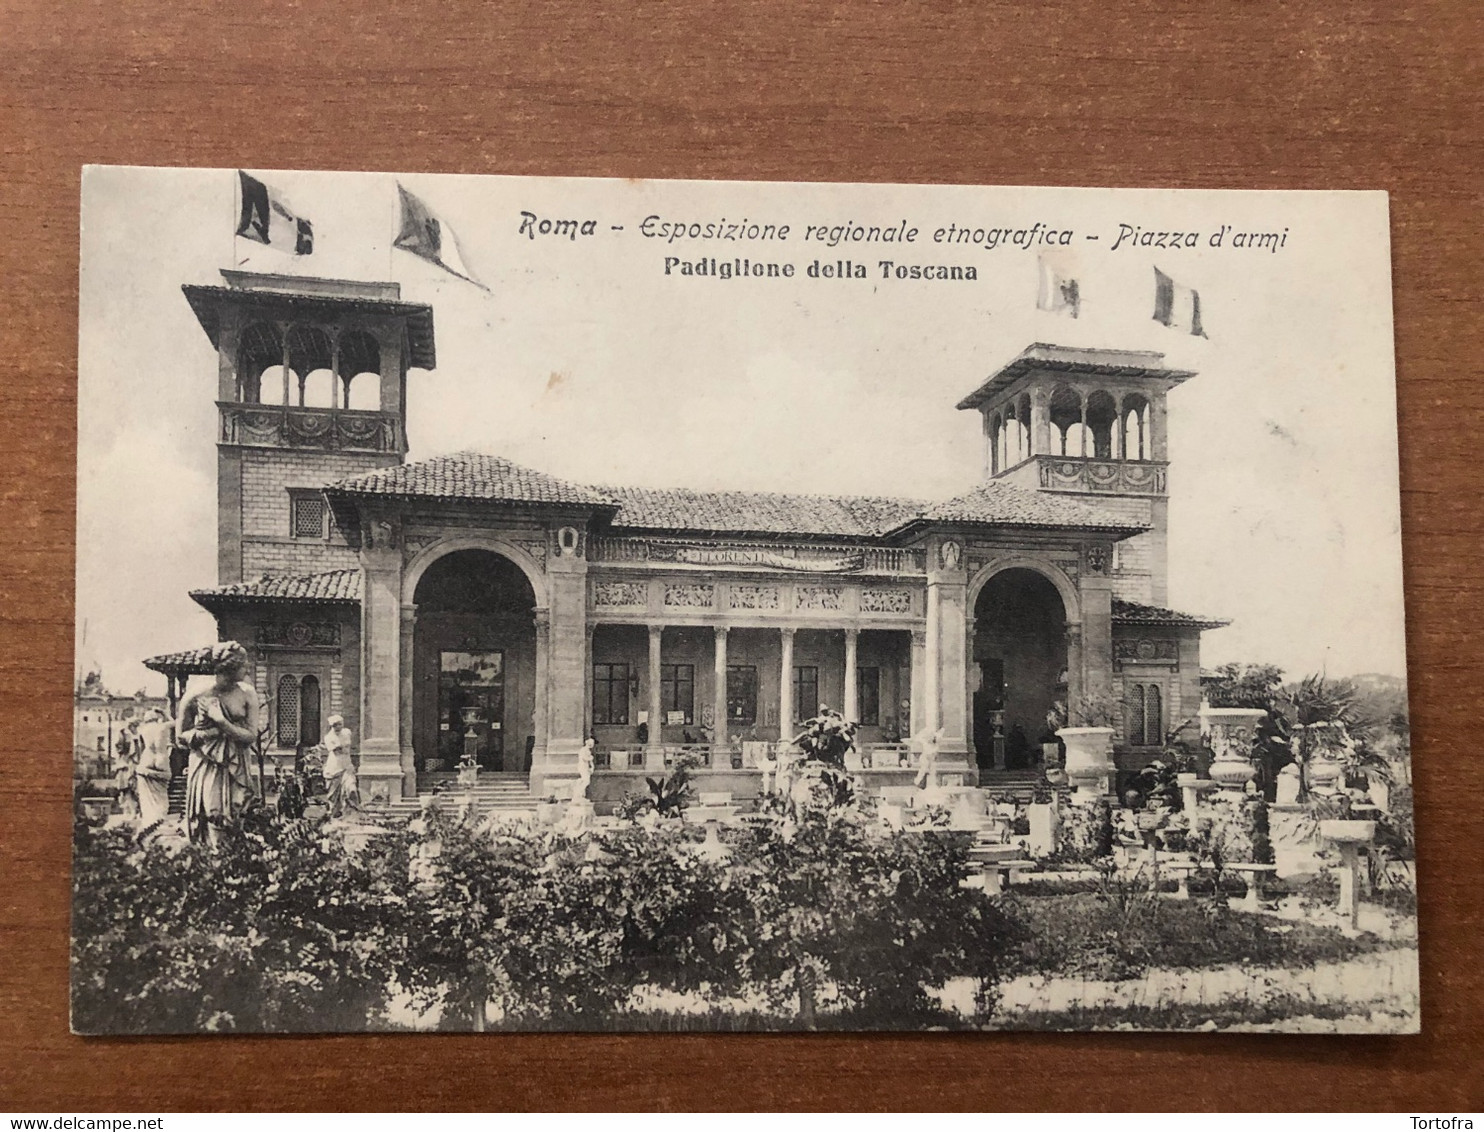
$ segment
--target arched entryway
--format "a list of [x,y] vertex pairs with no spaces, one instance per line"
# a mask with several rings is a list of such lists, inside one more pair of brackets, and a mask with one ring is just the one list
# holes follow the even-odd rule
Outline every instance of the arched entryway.
[[1067,611],[1056,585],[1040,571],[1016,566],[993,575],[981,588],[974,606],[972,736],[978,767],[1020,769],[1036,765],[1041,756],[1041,743],[1052,738],[1046,715],[1057,701],[1066,703],[1068,687]]
[[536,675],[535,591],[523,570],[508,558],[487,549],[459,549],[439,557],[420,575],[414,592],[415,620],[413,635],[413,743],[417,770],[454,770],[465,751],[472,751],[483,771],[527,772],[535,740],[534,723]]

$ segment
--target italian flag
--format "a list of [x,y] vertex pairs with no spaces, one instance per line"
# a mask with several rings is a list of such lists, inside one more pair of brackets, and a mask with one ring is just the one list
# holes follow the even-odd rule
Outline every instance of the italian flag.
[[239,169],[240,205],[236,236],[254,241],[295,256],[311,254],[313,250],[313,231],[311,222],[296,215],[281,194],[258,179]]
[[1153,318],[1168,327],[1196,336],[1207,337],[1202,326],[1200,297],[1198,291],[1179,284],[1155,267],[1155,304]]

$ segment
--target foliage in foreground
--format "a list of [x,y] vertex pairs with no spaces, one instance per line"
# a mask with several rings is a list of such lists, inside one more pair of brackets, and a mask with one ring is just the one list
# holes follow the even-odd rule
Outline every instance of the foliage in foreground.
[[141,848],[125,830],[78,826],[74,862],[73,1023],[80,1032],[348,1030],[387,1025],[392,1012],[432,1019],[445,1028],[519,1027],[584,1029],[620,1024],[657,991],[764,1002],[808,1028],[825,1008],[859,1026],[911,1026],[942,1020],[929,990],[956,976],[974,978],[987,1011],[1012,928],[983,892],[964,888],[966,844],[945,834],[887,833],[866,810],[852,806],[765,813],[743,829],[727,831],[724,857],[703,852],[700,831],[678,822],[626,824],[613,831],[576,837],[526,828],[483,830],[438,813],[352,844],[327,826],[256,810],[225,832],[219,848],[154,842]]

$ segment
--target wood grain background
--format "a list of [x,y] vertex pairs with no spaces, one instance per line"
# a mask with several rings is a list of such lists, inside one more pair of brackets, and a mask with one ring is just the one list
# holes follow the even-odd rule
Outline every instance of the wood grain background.
[[[1484,754],[1468,721],[1480,708],[1483,502],[1478,435],[1484,398],[1479,217],[1484,176],[1483,41],[1476,2],[1268,3],[805,3],[789,0],[611,5],[573,0],[494,4],[414,2],[386,8],[329,0],[243,3],[7,0],[0,8],[0,531],[0,1107],[62,1111],[204,1108],[772,1107],[1456,1109],[1484,1107],[1484,901]],[[1069,1035],[376,1037],[85,1041],[68,1035],[66,1007],[78,192],[84,162],[662,177],[1194,187],[1381,188],[1391,190],[1410,652],[1423,903],[1424,1035],[1414,1038]]]

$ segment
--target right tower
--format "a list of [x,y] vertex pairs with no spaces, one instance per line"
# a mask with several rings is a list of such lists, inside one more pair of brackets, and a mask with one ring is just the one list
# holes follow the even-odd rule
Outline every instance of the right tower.
[[1166,367],[1163,354],[1157,352],[1076,348],[1037,343],[1025,349],[956,406],[981,412],[985,442],[984,477],[1046,492],[1097,496],[1104,504],[1150,528],[1117,544],[1111,568],[1116,598],[1161,607],[1167,602],[1167,393],[1195,373]]

